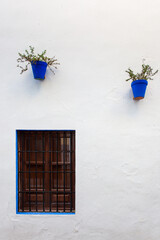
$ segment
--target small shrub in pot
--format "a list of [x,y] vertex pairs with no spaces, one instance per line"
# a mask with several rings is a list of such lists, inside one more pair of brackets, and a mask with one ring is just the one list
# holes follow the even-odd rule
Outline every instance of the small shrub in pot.
[[[36,79],[40,79],[40,80],[45,78],[45,75],[47,67],[54,73],[54,72],[53,68],[57,69],[57,65],[59,65],[56,58],[54,57],[50,58],[46,56],[46,50],[45,50],[40,54],[35,54],[35,52],[34,47],[30,46],[29,45],[29,50],[25,50],[25,52],[23,53],[18,53],[19,57],[18,56],[17,62],[20,63],[16,66],[19,67],[21,70],[21,74],[26,71],[28,70],[28,65],[31,64],[33,72],[34,78]],[[22,65],[25,64],[25,66]]]
[[129,68],[125,71],[129,74],[129,78],[126,81],[132,80],[131,87],[132,87],[133,95],[134,96],[133,99],[138,100],[143,99],[145,95],[146,88],[148,84],[148,80],[153,80],[153,76],[158,73],[158,71],[157,69],[154,73],[150,65],[144,63],[144,61],[143,59],[142,69],[140,73],[136,73],[136,74]]

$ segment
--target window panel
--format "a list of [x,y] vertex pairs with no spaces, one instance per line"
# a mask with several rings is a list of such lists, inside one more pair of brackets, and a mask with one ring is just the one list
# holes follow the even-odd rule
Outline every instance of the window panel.
[[26,131],[18,130],[18,208],[19,212],[75,212],[75,131]]

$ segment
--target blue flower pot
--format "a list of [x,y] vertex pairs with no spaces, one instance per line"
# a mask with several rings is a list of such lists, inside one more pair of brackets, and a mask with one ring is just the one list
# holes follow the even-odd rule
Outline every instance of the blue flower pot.
[[142,80],[137,80],[132,82],[131,85],[133,93],[134,98],[132,99],[138,100],[143,99],[145,95],[147,84],[148,86],[148,81],[146,80],[140,79]]
[[34,61],[36,62],[31,62],[32,69],[33,73],[35,79],[41,80],[45,78],[46,69],[47,67],[47,63],[42,61]]

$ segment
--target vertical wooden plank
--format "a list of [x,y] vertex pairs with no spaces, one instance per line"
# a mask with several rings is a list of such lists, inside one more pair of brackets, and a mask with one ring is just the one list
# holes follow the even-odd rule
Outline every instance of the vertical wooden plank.
[[73,191],[72,198],[72,210],[75,210],[75,150],[76,152],[75,145],[75,131],[73,131],[72,134],[72,147],[71,145],[72,149],[72,193]]
[[24,187],[23,192],[24,190],[24,205],[25,211],[29,211],[29,194],[28,196],[29,188],[29,174],[25,172],[28,170],[29,160],[28,156],[28,152],[27,152],[29,148],[28,147],[28,133],[27,131],[23,131],[23,146],[24,144],[23,150],[24,154],[23,155],[23,168],[24,174],[23,172]]
[[43,153],[43,213],[45,210],[45,132],[42,132],[42,139]]
[[73,190],[72,183],[73,185],[72,180],[72,174],[73,176],[72,169],[72,130],[70,133],[70,154],[69,152],[70,160],[70,212],[72,212],[72,204],[73,204],[72,202],[73,198],[72,200],[73,193],[72,195]]
[[46,132],[45,133],[45,211],[50,211],[50,151],[49,153],[50,149],[49,147],[50,145],[50,136],[48,131]]
[[37,202],[37,170],[38,172],[37,163],[37,150],[38,152],[37,143],[37,131],[35,131],[35,162],[36,166],[35,169],[36,175],[35,173],[36,177],[35,175],[36,179],[36,213],[38,211]]
[[65,152],[66,150],[66,139],[65,130],[63,133],[63,192],[64,196],[63,209],[64,213],[65,211],[66,206],[65,199],[65,193],[66,195],[65,190],[66,192],[65,187],[65,178],[66,164]]
[[57,194],[56,199],[56,203],[57,209],[56,207],[57,213],[59,211],[58,198],[59,182],[58,167],[58,163],[61,155],[61,151],[60,153],[61,148],[59,148],[60,142],[60,136],[57,131],[56,133],[56,152],[57,150],[56,159],[56,171],[57,171],[56,175],[57,179],[56,184],[57,184],[56,188],[57,192],[56,190]]
[[50,180],[50,184],[49,189],[50,193],[49,196],[50,194],[49,199],[50,197],[49,202],[50,207],[49,205],[50,209],[49,209],[51,213],[52,209],[52,140],[51,142],[52,138],[52,133],[50,130],[49,135],[49,166],[50,164],[49,168],[50,174],[49,172]]
[[22,171],[21,173],[22,169],[22,163],[21,159],[22,155],[21,150],[21,143],[22,139],[21,136],[20,131],[17,132],[17,136],[18,152],[18,194],[17,192],[18,196],[18,211],[22,211],[22,199],[23,193],[21,194],[19,194],[19,191],[22,191]]

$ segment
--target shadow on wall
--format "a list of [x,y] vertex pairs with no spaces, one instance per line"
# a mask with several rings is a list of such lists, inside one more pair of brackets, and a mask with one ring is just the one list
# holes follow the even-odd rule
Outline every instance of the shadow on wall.
[[[21,96],[25,96],[33,98],[37,96],[42,90],[43,89],[47,89],[45,90],[50,91],[55,88],[54,87],[55,82],[58,81],[58,80],[53,73],[49,70],[47,70],[46,75],[44,80],[40,80],[34,79],[33,74],[31,68],[31,66],[29,66],[29,71],[26,72],[19,76],[17,86],[14,90],[14,94]],[[12,87],[11,92],[13,95],[13,89]],[[58,74],[57,72],[56,74]]]
[[115,116],[116,118],[121,116],[122,117],[131,117],[136,116],[139,112],[141,108],[140,106],[144,105],[147,99],[147,98],[140,101],[134,100],[133,101],[133,96],[132,89],[130,88],[126,88],[124,92],[124,88],[121,84],[121,86],[112,88],[105,96],[104,100],[102,105],[104,105],[103,111],[107,109],[109,110],[111,114]]

